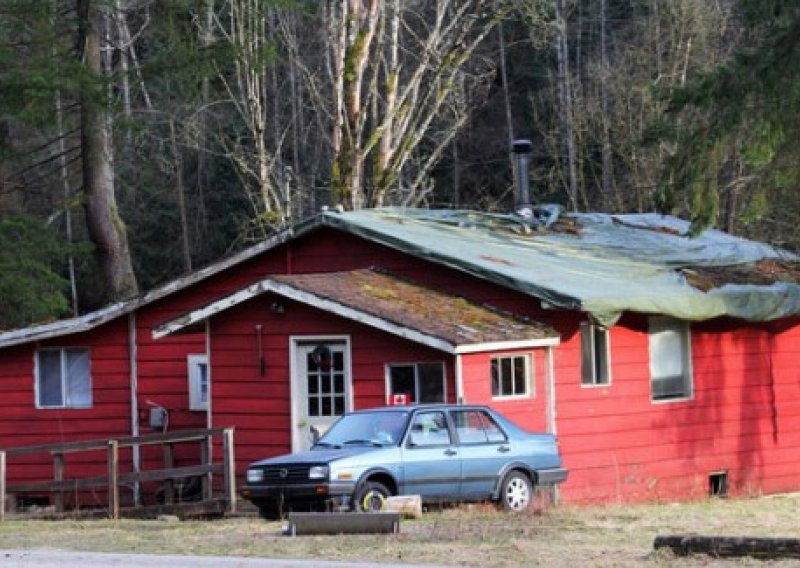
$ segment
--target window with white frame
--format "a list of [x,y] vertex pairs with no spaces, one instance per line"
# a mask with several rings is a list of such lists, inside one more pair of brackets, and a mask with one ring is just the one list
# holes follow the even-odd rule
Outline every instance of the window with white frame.
[[588,322],[583,322],[580,327],[581,337],[581,385],[586,386],[598,386],[607,385],[611,383],[610,362],[610,351],[609,330]]
[[195,354],[187,356],[188,364],[189,396],[191,410],[207,410],[209,397],[209,368],[207,355],[203,354]]
[[84,348],[48,348],[36,350],[36,382],[37,408],[87,408],[92,406],[92,390],[89,349]]
[[445,402],[446,395],[445,382],[444,363],[431,363],[389,364],[387,368],[388,392],[390,402],[395,395],[405,395],[406,403],[430,403]]
[[692,398],[693,393],[691,359],[690,328],[688,323],[668,318],[654,317],[649,320],[649,342],[652,400],[657,401]]
[[531,359],[529,355],[515,355],[511,356],[491,357],[491,378],[492,396],[496,398],[529,396],[533,394]]

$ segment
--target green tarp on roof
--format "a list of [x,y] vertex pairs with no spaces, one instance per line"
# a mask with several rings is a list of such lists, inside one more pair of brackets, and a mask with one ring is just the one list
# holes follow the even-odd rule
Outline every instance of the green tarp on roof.
[[730,316],[752,321],[765,321],[800,314],[800,286],[790,282],[780,282],[769,285],[729,284],[704,292],[688,284],[679,268],[717,267],[750,264],[767,259],[796,262],[794,255],[760,243],[746,240],[710,229],[695,238],[687,237],[688,223],[677,218],[652,214],[618,215],[592,214],[562,214],[552,226],[546,228],[540,223],[509,215],[497,215],[465,211],[388,208],[347,212],[328,212],[321,214],[323,223],[417,256],[431,260],[537,297],[547,306],[585,311],[602,325],[612,325],[624,311],[666,315],[687,320],[703,320],[721,316]]

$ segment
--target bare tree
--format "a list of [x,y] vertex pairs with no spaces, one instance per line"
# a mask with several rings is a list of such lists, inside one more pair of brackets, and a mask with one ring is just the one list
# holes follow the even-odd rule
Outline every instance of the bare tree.
[[[348,0],[330,8],[337,21],[331,39],[335,64],[332,186],[337,198],[350,208],[379,206],[385,203],[392,187],[399,192],[391,201],[414,202],[416,192],[423,191],[430,173],[466,119],[466,114],[453,103],[453,96],[461,83],[457,79],[471,61],[478,46],[509,10],[505,3],[488,0],[438,0],[431,2],[388,0]],[[424,141],[426,149],[420,152]]]
[[[81,96],[81,132],[83,183],[87,227],[90,237],[95,245],[98,258],[105,274],[109,295],[116,300],[132,297],[138,293],[138,286],[132,265],[125,226],[118,212],[115,193],[111,120],[106,91],[103,87],[99,92],[84,91]],[[83,50],[83,60],[88,71],[102,83],[107,75],[108,63],[104,65],[102,33],[108,27],[112,16],[106,6],[92,0],[78,0],[79,36]]]
[[261,227],[276,227],[284,224],[288,216],[280,185],[276,180],[281,173],[276,167],[275,156],[283,140],[275,140],[277,148],[270,148],[268,144],[269,129],[270,97],[277,94],[270,92],[270,35],[268,31],[269,11],[264,0],[231,0],[228,4],[227,25],[220,21],[217,28],[234,50],[234,69],[232,76],[220,69],[219,77],[234,107],[248,134],[248,140],[223,139],[223,143],[245,187],[255,186],[255,192],[251,196],[255,214],[255,225]]

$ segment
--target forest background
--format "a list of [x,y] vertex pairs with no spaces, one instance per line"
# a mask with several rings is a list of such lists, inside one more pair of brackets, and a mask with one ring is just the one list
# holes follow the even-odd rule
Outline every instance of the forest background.
[[514,203],[510,142],[523,137],[533,141],[530,181],[533,202],[562,204],[567,210],[617,213],[655,210],[691,218],[695,232],[711,226],[795,250],[800,249],[800,68],[800,0],[0,0],[0,330],[85,312],[137,294],[241,248],[329,205],[351,209],[389,205],[463,208],[508,213]]

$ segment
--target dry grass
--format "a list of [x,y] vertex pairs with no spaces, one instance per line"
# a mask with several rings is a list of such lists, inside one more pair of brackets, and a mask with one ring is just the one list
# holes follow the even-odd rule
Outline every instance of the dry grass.
[[659,534],[693,533],[706,535],[800,537],[800,493],[746,500],[711,500],[696,503],[582,507],[564,506],[542,512],[518,516],[504,514],[487,505],[462,507],[427,513],[421,521],[403,521],[400,535],[366,535],[295,537],[281,536],[281,522],[265,522],[251,517],[209,522],[149,521],[10,521],[0,526],[0,548],[44,548],[93,551],[280,557],[379,562],[383,561],[494,566],[612,566],[616,567],[661,566],[800,566],[800,561],[765,562],[747,558],[724,561],[701,556],[686,559],[651,550],[654,537]]

